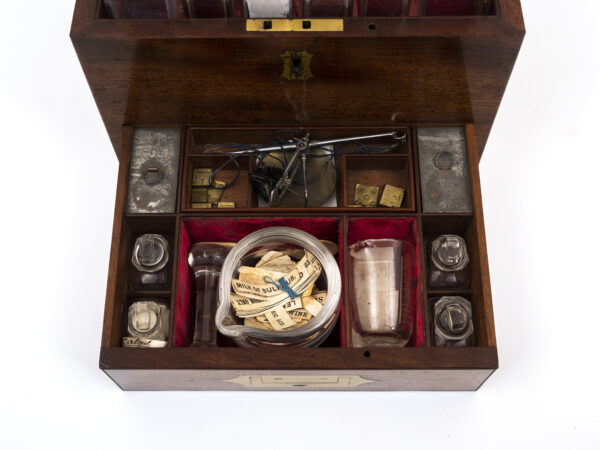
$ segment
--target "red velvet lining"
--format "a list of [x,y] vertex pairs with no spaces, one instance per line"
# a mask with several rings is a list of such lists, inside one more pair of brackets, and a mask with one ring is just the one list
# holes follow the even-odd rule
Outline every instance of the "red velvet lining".
[[[305,231],[321,239],[336,241],[343,250],[343,230],[338,218],[311,218],[287,217],[285,218],[195,218],[185,219],[181,228],[175,314],[174,342],[176,347],[183,347],[190,344],[192,331],[190,324],[190,305],[193,293],[193,275],[187,263],[187,256],[192,244],[198,242],[237,242],[248,234],[263,228],[275,226],[287,226]],[[415,261],[413,274],[417,282],[413,292],[415,300],[415,315],[412,340],[410,345],[418,347],[425,345],[422,300],[420,295],[422,283],[422,265],[420,251],[421,244],[416,219],[412,218],[354,218],[349,220],[347,238],[347,245],[351,245],[360,240],[388,238],[407,240],[415,247]],[[340,346],[345,346],[346,339],[344,326],[341,326]],[[343,274],[343,259],[341,250],[338,254],[338,263]],[[341,306],[340,323],[345,324],[344,305]]]
[[[343,249],[342,236],[342,229],[339,218],[314,218],[286,217],[284,218],[192,218],[184,220],[181,229],[177,286],[176,295],[174,340],[176,347],[188,346],[191,340],[190,309],[193,292],[193,274],[187,263],[187,255],[193,243],[202,242],[237,242],[244,237],[253,232],[267,227],[282,226],[296,228],[309,233],[320,239],[326,239],[337,243]],[[343,259],[341,250],[338,254],[338,263],[343,274]],[[345,342],[344,327],[341,327],[341,347]],[[342,324],[344,323],[343,305],[340,319]]]
[[415,307],[415,314],[413,326],[413,335],[410,345],[420,347],[425,345],[424,326],[424,322],[421,293],[422,285],[422,274],[421,245],[416,218],[354,218],[349,219],[347,237],[347,244],[349,246],[361,240],[372,239],[382,239],[386,238],[406,240],[411,243],[414,247],[415,260],[413,266],[413,276],[416,282],[412,291]]

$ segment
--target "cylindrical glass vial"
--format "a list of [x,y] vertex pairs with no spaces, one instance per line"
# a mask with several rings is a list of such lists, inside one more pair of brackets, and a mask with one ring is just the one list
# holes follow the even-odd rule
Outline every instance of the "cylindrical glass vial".
[[218,288],[221,268],[229,252],[229,248],[221,245],[209,243],[198,243],[193,246],[188,257],[188,262],[194,273],[196,290],[195,323],[192,346],[215,346],[217,341],[215,318],[218,302]]
[[372,239],[358,242],[350,247],[351,263],[351,298],[353,314],[353,328],[360,338],[354,340],[354,346],[405,346],[411,338],[414,318],[414,300],[411,289],[414,254],[413,247],[406,241],[390,239]]

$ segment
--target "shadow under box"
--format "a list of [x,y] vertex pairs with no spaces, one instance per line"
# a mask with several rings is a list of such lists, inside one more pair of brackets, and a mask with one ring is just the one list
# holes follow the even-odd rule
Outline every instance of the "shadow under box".
[[[177,268],[177,278],[174,311],[174,347],[186,347],[190,345],[194,334],[195,310],[195,284],[194,275],[188,264],[188,254],[193,244],[201,242],[231,242],[236,243],[244,237],[255,231],[269,227],[281,226],[295,228],[311,234],[319,239],[333,241],[338,245],[340,250],[336,256],[340,269],[343,274],[343,232],[340,219],[323,217],[319,218],[297,217],[273,218],[243,218],[225,217],[219,218],[196,217],[182,219],[180,224],[179,261]],[[344,317],[344,306],[341,306],[341,313],[338,322],[330,335],[320,347],[343,347],[345,340],[343,329]],[[235,346],[234,342],[219,333],[217,337],[217,345],[222,347]],[[343,304],[343,294],[341,304]]]
[[[394,239],[406,241],[413,247],[413,256],[410,285],[406,293],[409,297],[402,300],[412,304],[413,316],[412,336],[406,346],[413,347],[421,347],[426,345],[423,297],[424,297],[423,276],[423,266],[421,256],[421,241],[417,219],[413,217],[404,218],[348,218],[347,243],[345,250],[347,254],[346,259],[346,278],[350,277],[350,257],[349,247],[357,242],[369,239]],[[360,338],[352,326],[351,336],[349,341],[353,347],[361,347]],[[352,322],[352,315],[351,308],[347,308],[348,313]],[[346,285],[350,289],[351,284],[348,279]],[[350,298],[352,294],[348,292],[347,297]]]

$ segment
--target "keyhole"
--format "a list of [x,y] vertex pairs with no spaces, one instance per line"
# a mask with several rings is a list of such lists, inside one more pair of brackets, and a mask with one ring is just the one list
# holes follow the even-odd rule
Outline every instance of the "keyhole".
[[295,56],[291,58],[291,69],[293,73],[298,74],[302,73],[303,69],[303,62],[301,57]]

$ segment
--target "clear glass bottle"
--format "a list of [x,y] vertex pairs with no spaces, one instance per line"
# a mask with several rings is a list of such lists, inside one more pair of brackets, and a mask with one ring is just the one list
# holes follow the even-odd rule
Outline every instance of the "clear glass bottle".
[[133,302],[128,309],[127,314],[127,330],[122,342],[124,347],[132,347],[155,348],[165,347],[167,343],[169,327],[169,308],[161,301],[157,299],[140,299]]
[[192,346],[216,346],[217,340],[215,317],[218,304],[218,289],[222,266],[231,248],[212,243],[198,243],[193,246],[188,256],[188,263],[194,273],[196,290],[195,323]]
[[405,346],[411,338],[414,319],[414,296],[412,290],[412,270],[414,258],[413,248],[408,242],[394,239],[372,239],[358,242],[350,247],[351,263],[351,297],[353,316],[353,327],[358,336],[353,339],[353,346]]
[[474,330],[472,318],[472,309],[471,304],[467,299],[457,296],[445,296],[435,301],[433,310],[434,320],[434,345],[438,347],[461,347],[473,345],[473,340],[472,336]]
[[131,260],[133,267],[131,271],[130,282],[131,287],[136,288],[163,287],[168,286],[169,278],[169,264],[170,259],[169,244],[168,239],[159,234],[148,234],[140,235],[136,240],[132,251]]
[[438,237],[431,242],[429,246],[429,262],[428,285],[430,288],[439,289],[447,288],[456,289],[464,289],[469,287],[470,277],[470,272],[468,267],[469,259],[466,242],[462,237],[450,234],[445,234]]

